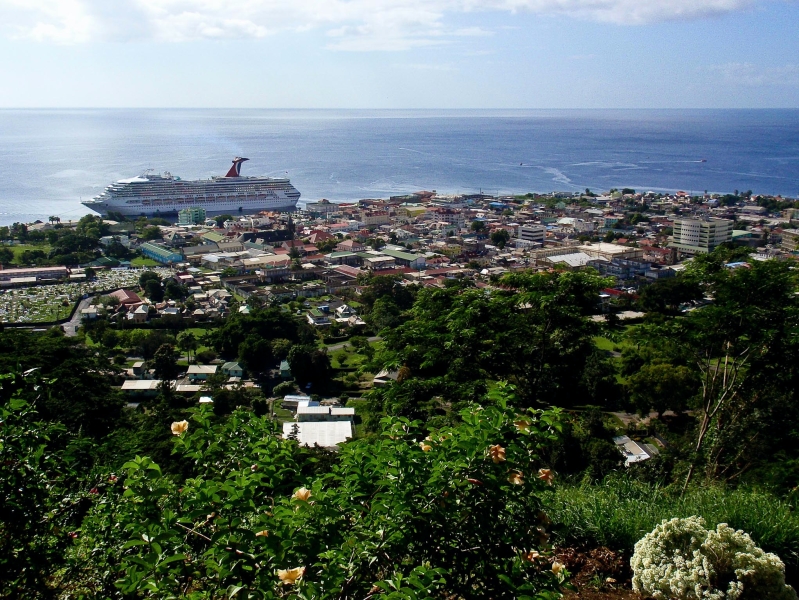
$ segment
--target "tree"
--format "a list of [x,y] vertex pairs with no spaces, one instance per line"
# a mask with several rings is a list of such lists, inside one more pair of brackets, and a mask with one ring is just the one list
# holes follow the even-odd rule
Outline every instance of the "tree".
[[316,385],[320,385],[326,383],[329,378],[331,370],[330,358],[325,350],[315,349],[309,346],[295,345],[289,352],[287,360],[289,364],[292,375],[298,383],[302,386],[309,383]]
[[249,335],[239,346],[239,353],[238,357],[239,361],[248,372],[256,374],[265,372],[271,367],[273,362],[272,347],[269,340],[255,335]]
[[187,287],[178,283],[173,279],[169,279],[166,284],[164,290],[164,297],[167,299],[179,301],[185,299],[189,293]]
[[14,259],[14,253],[10,248],[6,247],[0,247],[0,264],[5,265],[11,264]]
[[486,225],[484,221],[476,220],[471,223],[471,230],[479,234],[483,233],[486,229]]
[[169,344],[162,344],[155,353],[152,361],[155,378],[164,381],[170,381],[176,379],[180,369],[177,363],[178,355],[173,345]]
[[641,308],[648,312],[656,312],[672,314],[676,314],[679,310],[680,305],[692,301],[702,300],[704,292],[700,283],[695,277],[681,275],[673,278],[660,280],[644,288],[639,301]]
[[273,339],[271,343],[272,354],[276,360],[281,361],[286,359],[290,350],[293,345],[293,341],[283,338]]
[[400,323],[400,310],[395,301],[390,297],[384,296],[376,300],[372,308],[366,316],[367,321],[376,333],[386,328],[393,327]]
[[139,285],[142,290],[146,287],[147,283],[151,280],[157,281],[160,285],[161,281],[161,276],[157,273],[150,270],[145,270],[140,276],[138,281]]
[[162,235],[159,227],[154,225],[144,228],[139,235],[140,239],[147,241],[152,241],[156,240],[161,239]]
[[145,288],[145,294],[148,299],[153,302],[159,302],[163,301],[164,297],[164,289],[160,281],[155,279],[151,279],[147,281]]
[[646,364],[628,378],[628,384],[631,400],[642,414],[648,414],[651,409],[661,414],[668,410],[678,412],[684,410],[689,404],[690,399],[697,393],[699,382],[694,372],[686,366],[663,363]]
[[492,232],[490,238],[493,244],[499,248],[499,249],[503,249],[510,238],[510,234],[504,229],[499,229]]
[[233,216],[229,214],[224,214],[213,217],[215,221],[218,228],[223,227],[225,221],[233,221]]
[[178,347],[181,351],[186,352],[189,363],[191,362],[191,356],[199,347],[199,342],[192,332],[186,331],[179,336],[177,341]]

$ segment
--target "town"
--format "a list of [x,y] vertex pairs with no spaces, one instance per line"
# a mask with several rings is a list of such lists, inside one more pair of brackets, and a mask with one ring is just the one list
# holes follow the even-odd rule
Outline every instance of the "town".
[[[796,259],[799,213],[795,200],[744,193],[703,195],[640,193],[628,188],[605,193],[559,193],[496,197],[483,194],[456,196],[428,192],[348,203],[311,202],[300,212],[208,217],[202,208],[181,210],[176,223],[158,219],[104,219],[90,216],[66,224],[57,219],[0,229],[4,267],[0,272],[0,311],[7,326],[43,326],[61,323],[69,335],[77,332],[117,353],[117,363],[125,367],[121,389],[132,406],[163,391],[152,364],[155,347],[143,352],[119,342],[130,329],[175,330],[172,342],[184,353],[175,358],[181,372],[169,376],[174,393],[208,403],[221,388],[254,391],[265,385],[271,411],[284,422],[285,434],[307,445],[333,446],[354,436],[355,408],[340,406],[341,396],[355,398],[398,377],[397,369],[369,373],[357,348],[377,343],[380,330],[399,323],[397,306],[363,305],[362,293],[376,277],[394,286],[445,287],[456,284],[492,289],[506,273],[595,270],[612,282],[599,293],[595,318],[634,322],[644,316],[635,303],[644,287],[677,274],[692,259],[725,244],[749,248],[749,260]],[[266,306],[281,307],[285,315],[314,329],[317,343],[341,369],[350,360],[362,367],[343,374],[339,387],[317,386],[340,397],[320,397],[309,378],[292,377],[287,348],[270,353],[274,364],[255,366],[257,360],[224,360],[211,350],[207,337],[231,315]],[[620,435],[616,441],[628,464],[657,454],[656,444],[638,444]],[[62,241],[83,236],[78,253],[56,254]],[[78,258],[85,261],[78,265],[55,263]]]

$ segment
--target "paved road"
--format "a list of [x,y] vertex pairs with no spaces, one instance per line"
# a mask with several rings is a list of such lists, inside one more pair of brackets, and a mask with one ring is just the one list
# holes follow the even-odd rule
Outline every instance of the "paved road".
[[77,334],[77,330],[81,323],[82,314],[82,310],[89,307],[92,297],[90,297],[80,301],[78,306],[71,320],[63,324],[62,326],[67,336],[74,336]]
[[[342,343],[326,347],[329,352],[340,350],[349,344],[349,342],[342,342]],[[367,338],[367,342],[373,342],[381,340],[382,338],[378,336],[374,336]]]

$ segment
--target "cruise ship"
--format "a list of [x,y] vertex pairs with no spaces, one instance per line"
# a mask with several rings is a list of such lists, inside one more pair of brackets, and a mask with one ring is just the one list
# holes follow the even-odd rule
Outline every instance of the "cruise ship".
[[85,200],[82,204],[106,217],[111,212],[127,216],[166,216],[174,215],[184,208],[197,207],[205,208],[207,214],[248,214],[264,211],[293,211],[301,195],[287,178],[276,178],[257,176],[248,177],[240,175],[242,163],[249,158],[236,157],[226,175],[204,180],[182,180],[168,172],[161,174],[153,174],[148,171],[137,177],[120,180],[108,186],[102,193],[91,200]]

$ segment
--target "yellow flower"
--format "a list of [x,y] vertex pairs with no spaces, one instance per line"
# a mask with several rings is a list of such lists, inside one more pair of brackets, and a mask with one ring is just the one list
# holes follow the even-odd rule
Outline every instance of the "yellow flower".
[[551,469],[542,469],[544,468],[538,470],[538,478],[545,482],[551,486],[554,479],[554,474]]
[[508,480],[511,484],[516,485],[521,485],[524,483],[523,474],[518,471],[513,471],[508,475]]
[[539,552],[533,550],[533,551],[526,552],[522,554],[522,560],[528,562],[533,562],[539,558],[540,558],[540,556]]
[[488,451],[489,455],[495,464],[498,463],[506,461],[505,449],[499,445],[491,445]]
[[517,430],[523,433],[527,431],[531,424],[529,420],[521,418],[513,422],[515,426],[516,426]]
[[432,446],[423,441],[421,442],[420,443],[420,448],[425,452],[429,452],[432,448]]
[[268,537],[269,533],[267,530],[261,530],[254,535],[257,537]]
[[555,575],[559,575],[565,568],[565,567],[562,563],[555,561],[552,565],[552,571]]
[[299,567],[291,569],[278,570],[278,576],[281,581],[283,585],[293,585],[304,575],[305,567]]
[[189,426],[188,422],[185,420],[179,421],[171,423],[171,431],[173,435],[179,436],[183,433],[186,432]]
[[302,487],[293,493],[292,498],[293,499],[307,502],[311,495],[311,491],[304,487]]

